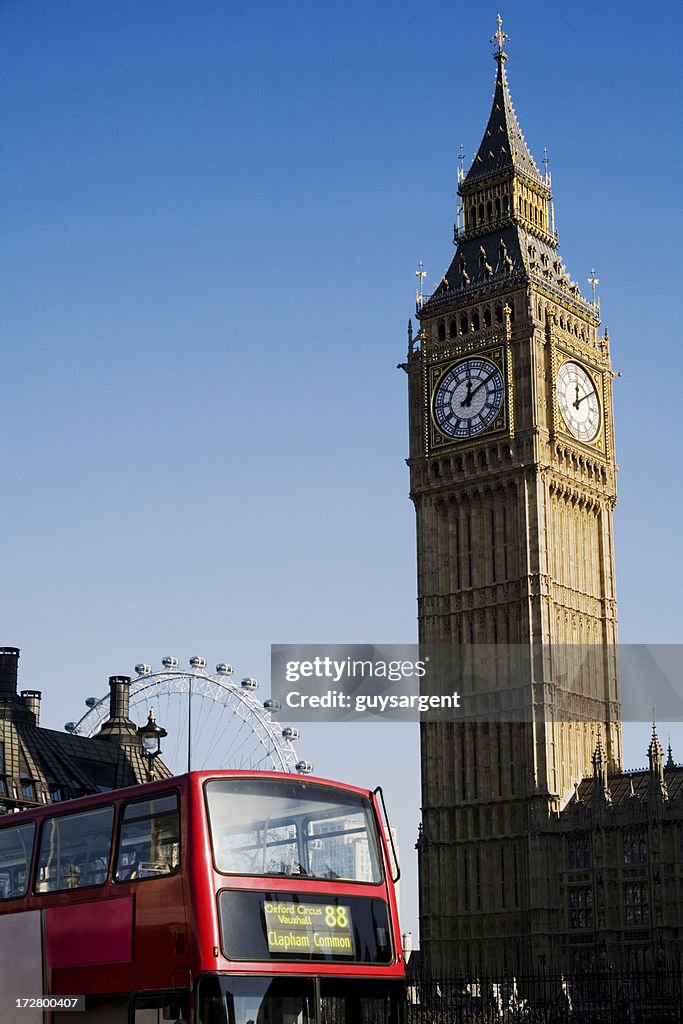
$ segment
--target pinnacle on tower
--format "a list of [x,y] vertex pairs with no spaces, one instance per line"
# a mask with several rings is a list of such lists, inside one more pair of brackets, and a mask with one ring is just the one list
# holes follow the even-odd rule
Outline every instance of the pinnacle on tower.
[[673,758],[671,744],[669,739],[667,751],[667,761],[665,765],[665,769],[675,768],[676,764]]
[[652,735],[648,751],[648,755],[651,771],[657,771],[663,761],[663,749],[658,738],[655,721],[653,719],[652,730]]
[[659,741],[656,729],[656,724],[653,719],[652,737],[648,750],[650,777],[649,791],[651,796],[658,797],[663,800],[668,800],[668,789],[664,777],[664,770],[663,749]]
[[608,804],[611,804],[611,794],[608,782],[607,765],[607,756],[602,746],[601,733],[601,729],[598,728],[597,742],[595,748],[592,758],[596,798]]

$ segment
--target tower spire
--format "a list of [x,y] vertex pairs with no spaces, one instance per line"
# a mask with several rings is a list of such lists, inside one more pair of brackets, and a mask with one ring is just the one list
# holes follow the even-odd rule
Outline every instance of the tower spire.
[[493,55],[497,65],[496,82],[492,107],[485,133],[472,165],[464,180],[467,185],[475,180],[497,174],[508,169],[519,170],[546,187],[523,137],[512,103],[504,65],[508,58],[503,46],[510,39],[502,29],[502,19],[498,14],[497,22],[498,28],[491,40],[496,48]]

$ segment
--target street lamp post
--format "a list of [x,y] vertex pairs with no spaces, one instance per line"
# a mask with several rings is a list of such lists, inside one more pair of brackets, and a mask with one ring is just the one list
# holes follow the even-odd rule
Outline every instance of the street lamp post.
[[155,758],[161,754],[161,740],[167,736],[167,731],[158,725],[155,718],[154,709],[150,708],[148,719],[146,724],[138,728],[137,733],[141,740],[148,759],[148,781],[153,781],[154,777],[153,763]]

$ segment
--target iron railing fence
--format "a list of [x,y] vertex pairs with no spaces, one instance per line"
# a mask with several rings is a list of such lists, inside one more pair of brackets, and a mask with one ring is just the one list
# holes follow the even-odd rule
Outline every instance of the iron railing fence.
[[573,975],[546,971],[504,976],[474,975],[447,978],[410,974],[407,984],[407,1024],[563,1024],[683,1024],[683,975],[680,969],[645,972],[611,970]]

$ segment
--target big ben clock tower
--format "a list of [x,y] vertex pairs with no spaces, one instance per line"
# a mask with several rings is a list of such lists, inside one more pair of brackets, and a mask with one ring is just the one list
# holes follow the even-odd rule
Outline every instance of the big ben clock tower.
[[[499,19],[494,41],[497,71],[492,108],[479,149],[467,174],[460,173],[456,255],[430,298],[418,300],[419,333],[409,341],[410,477],[417,524],[419,633],[421,645],[447,651],[507,649],[530,652],[527,672],[511,681],[507,709],[525,708],[529,715],[490,716],[482,694],[463,702],[462,717],[449,721],[435,713],[421,724],[422,821],[419,843],[421,945],[430,968],[437,972],[537,964],[556,911],[550,848],[543,836],[549,820],[561,812],[590,768],[597,738],[611,772],[621,767],[618,678],[614,658],[616,627],[612,515],[616,498],[609,344],[606,332],[601,336],[598,305],[583,297],[559,258],[549,173],[540,174],[518,124],[506,76],[505,36]],[[581,672],[558,672],[559,657],[583,664],[585,648],[598,653]]]

